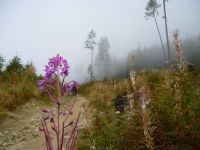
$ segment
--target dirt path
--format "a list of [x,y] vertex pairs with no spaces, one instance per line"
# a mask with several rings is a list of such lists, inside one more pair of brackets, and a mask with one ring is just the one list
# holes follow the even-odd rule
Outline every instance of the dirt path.
[[[38,127],[40,124],[41,115],[41,111],[40,110],[47,107],[43,102],[39,101],[33,99],[33,100],[22,106],[13,114],[12,113],[13,118],[10,118],[6,120],[2,123],[0,125],[0,150],[44,150],[44,140],[43,133],[38,131]],[[74,112],[81,112],[81,117],[79,123],[79,127],[83,128],[88,126],[87,117],[85,111],[86,106],[87,108],[87,101],[83,98],[85,97],[78,97],[77,101],[74,107]],[[76,113],[73,115],[75,116],[78,114]],[[63,104],[66,105],[68,104]]]

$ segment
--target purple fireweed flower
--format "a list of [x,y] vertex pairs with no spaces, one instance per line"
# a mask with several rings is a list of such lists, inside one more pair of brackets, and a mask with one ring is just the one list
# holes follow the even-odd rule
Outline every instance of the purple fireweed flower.
[[[65,83],[64,79],[68,76],[69,72],[69,66],[67,60],[62,57],[58,53],[55,57],[49,58],[48,64],[46,65],[44,70],[45,72],[44,79],[38,81],[39,88],[45,91],[49,97],[54,98],[54,94],[53,92],[57,86],[58,84],[55,83],[62,83],[59,85],[63,86],[61,87],[65,92],[69,93],[71,91],[76,91],[76,89],[78,86],[79,85],[77,81],[72,81],[68,83]],[[57,101],[56,99],[55,101]]]
[[57,56],[49,59],[48,65],[52,67],[56,68],[61,65],[61,61],[63,61],[63,58],[61,56],[60,57],[58,53]]
[[40,89],[44,89],[45,84],[45,80],[38,80],[38,84],[40,88]]
[[68,64],[66,60],[63,60],[62,63],[63,63],[63,67],[62,70],[61,75],[63,75],[67,76],[69,73],[69,68]]
[[55,79],[50,79],[49,82],[50,85],[54,86],[56,82]]
[[64,87],[64,89],[67,93],[71,91],[72,90],[72,86],[69,84],[65,84]]
[[56,55],[58,56],[49,59],[48,65],[45,66],[45,78],[49,80],[50,79],[54,77],[55,75],[59,76],[59,74],[58,74],[59,72],[61,76],[68,76],[69,72],[69,68],[67,60],[63,59],[63,57],[59,56],[59,54]]
[[[52,130],[54,131],[57,137],[57,146],[59,150],[61,150],[63,147],[65,143],[64,134],[65,136],[65,128],[69,127],[71,125],[75,124],[73,128],[71,133],[72,133],[71,137],[69,138],[66,145],[64,146],[67,148],[73,149],[77,139],[77,132],[76,130],[79,119],[80,113],[75,122],[71,121],[71,122],[67,124],[68,120],[68,115],[73,115],[73,110],[72,110],[75,103],[75,101],[72,106],[67,108],[65,112],[61,111],[62,103],[60,102],[64,97],[68,95],[71,90],[74,95],[77,95],[77,91],[78,83],[77,81],[71,81],[67,83],[66,82],[65,80],[69,73],[69,66],[67,60],[66,60],[58,54],[56,56],[49,59],[48,63],[45,67],[44,71],[45,71],[44,79],[37,82],[39,86],[43,91],[47,93],[47,94],[56,105],[57,107],[57,112],[54,112],[54,110],[44,109],[41,110],[43,113],[42,123],[41,121],[42,128],[39,130],[44,132],[46,144],[46,148],[49,149],[53,149],[54,145],[54,139],[52,142]],[[61,123],[60,119],[64,119],[64,122]]]
[[77,81],[73,81],[73,87],[77,88],[79,84]]
[[77,81],[73,81],[69,83],[64,85],[64,89],[67,93],[73,90],[73,88],[77,88],[79,84],[78,83]]
[[56,70],[55,68],[52,68],[48,66],[45,66],[45,73],[46,71],[45,77],[47,80],[51,79],[54,74],[55,74]]
[[69,67],[67,66],[68,67],[64,66],[62,69],[61,75],[64,76],[64,75],[67,76],[69,74],[68,69],[69,71]]

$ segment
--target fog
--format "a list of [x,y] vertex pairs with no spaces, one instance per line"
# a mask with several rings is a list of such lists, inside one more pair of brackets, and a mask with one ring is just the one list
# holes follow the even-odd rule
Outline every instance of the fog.
[[[132,50],[137,48],[139,42],[142,49],[156,45],[160,46],[160,42],[153,19],[146,20],[144,17],[145,9],[148,0],[56,0],[0,0],[0,53],[7,61],[16,55],[22,58],[23,63],[30,61],[32,61],[36,68],[38,74],[43,74],[43,69],[48,60],[48,58],[54,56],[58,53],[69,60],[70,70],[70,79],[75,79],[81,82],[90,78],[87,72],[88,65],[90,64],[90,51],[84,48],[84,44],[88,34],[92,28],[97,33],[96,41],[98,42],[102,36],[106,36],[109,40],[110,46],[109,53],[114,58],[118,58],[119,60],[127,58],[127,54]],[[200,33],[200,9],[200,0],[170,0],[167,4],[167,11],[170,41],[172,41],[172,33],[178,28],[183,40],[189,37],[197,37]],[[158,22],[164,42],[166,41],[165,37],[164,20],[162,19],[163,13],[162,7],[159,10]],[[97,46],[95,50],[95,56],[97,53]],[[123,62],[118,65],[122,66]],[[162,0],[158,0],[161,4]],[[148,55],[144,58],[148,59]]]

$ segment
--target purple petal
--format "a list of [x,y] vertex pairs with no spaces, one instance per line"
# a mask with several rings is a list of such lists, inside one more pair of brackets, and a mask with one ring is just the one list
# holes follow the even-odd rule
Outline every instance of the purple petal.
[[40,88],[40,89],[44,89],[45,84],[45,80],[38,80],[38,84]]

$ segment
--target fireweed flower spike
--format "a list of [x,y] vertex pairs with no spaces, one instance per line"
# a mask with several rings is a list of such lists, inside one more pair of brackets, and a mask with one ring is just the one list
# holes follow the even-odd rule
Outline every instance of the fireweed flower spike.
[[67,84],[65,85],[64,86],[64,90],[68,93],[72,90],[72,86],[68,84]]
[[77,88],[79,84],[78,83],[77,81],[73,81],[73,87],[76,87]]
[[67,93],[73,90],[73,88],[77,88],[79,84],[78,83],[77,81],[72,81],[64,85],[64,89]]
[[38,84],[40,88],[40,89],[44,89],[45,81],[46,80],[40,80],[39,79]]
[[[62,110],[62,104],[61,100],[64,100],[65,98],[72,90],[73,93],[75,89],[77,93],[78,82],[76,81],[71,81],[67,83],[66,84],[65,80],[69,73],[69,66],[67,60],[58,54],[54,57],[50,58],[47,65],[46,65],[44,70],[45,74],[43,79],[38,81],[38,85],[40,89],[44,91],[51,100],[55,103],[56,111],[51,110],[47,109],[42,109],[43,116],[41,122],[41,127],[39,128],[44,134],[46,145],[46,149],[48,150],[52,150],[56,148],[58,150],[62,150],[63,148],[69,150],[73,150],[77,139],[77,130],[76,130],[78,122],[80,117],[80,112],[78,116],[75,120],[70,120],[67,116],[75,114],[73,112],[73,105],[74,107],[76,100],[76,96],[75,98],[72,102],[72,106],[67,106],[67,111],[66,108]],[[71,125],[74,124],[73,128],[71,132],[66,128]],[[68,133],[69,135],[70,133],[70,138],[68,139],[64,139],[64,135]],[[52,142],[53,137],[54,135],[56,136],[57,142]],[[55,134],[51,134],[54,132]],[[49,123],[50,125],[47,124]]]

